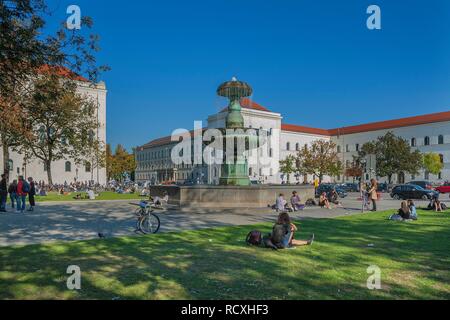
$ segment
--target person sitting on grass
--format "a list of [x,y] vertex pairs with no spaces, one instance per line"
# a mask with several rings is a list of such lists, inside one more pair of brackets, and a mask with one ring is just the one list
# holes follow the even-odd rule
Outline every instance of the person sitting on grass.
[[302,240],[294,240],[295,233],[298,229],[291,221],[289,214],[287,212],[283,212],[279,215],[277,223],[273,226],[273,231],[270,238],[271,241],[277,248],[282,249],[298,246],[312,245],[314,238],[314,233],[310,239],[306,241]]
[[402,207],[398,210],[398,214],[405,220],[407,220],[411,218],[411,213],[410,208],[407,201],[402,201],[401,206]]
[[290,200],[293,211],[303,210],[305,207],[306,206],[300,203],[301,202],[300,197],[299,197],[297,192],[295,191],[293,191],[292,194],[292,196]]
[[331,209],[331,206],[326,193],[324,192],[320,195],[319,200],[319,206],[323,208]]
[[415,204],[413,200],[408,200],[407,202],[410,212],[410,218],[414,220],[418,220],[417,211]]
[[277,212],[286,212],[286,208],[287,202],[284,197],[284,193],[283,195],[282,192],[276,200],[275,208]]
[[338,206],[338,207],[342,207],[341,201],[340,203],[339,200],[339,196],[335,188],[334,187],[330,194],[330,198],[329,201],[334,204]]

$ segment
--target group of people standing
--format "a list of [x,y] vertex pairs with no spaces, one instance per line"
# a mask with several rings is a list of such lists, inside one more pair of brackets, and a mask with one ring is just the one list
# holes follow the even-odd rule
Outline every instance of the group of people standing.
[[363,180],[361,183],[360,188],[361,196],[363,200],[365,209],[369,209],[369,204],[371,201],[372,205],[372,209],[370,211],[374,212],[377,211],[378,191],[378,181],[375,179],[371,179],[370,184],[366,184]]
[[7,212],[7,208],[8,194],[9,196],[12,209],[19,213],[23,213],[26,209],[26,201],[28,197],[29,205],[28,211],[33,211],[35,206],[35,202],[36,188],[33,178],[29,177],[26,181],[23,176],[19,176],[17,180],[13,180],[8,186],[8,178],[7,174],[2,174],[0,182],[0,212]]

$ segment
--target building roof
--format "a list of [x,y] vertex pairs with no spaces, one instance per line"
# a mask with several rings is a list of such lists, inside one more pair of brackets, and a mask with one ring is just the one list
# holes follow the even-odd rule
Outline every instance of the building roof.
[[[142,146],[138,147],[138,151],[142,151],[142,150],[154,147],[166,145],[174,143],[177,143],[177,141],[172,141],[172,136],[166,136],[161,138],[155,139]],[[192,137],[190,138],[194,137],[195,130],[191,130],[186,136],[189,134]],[[204,127],[202,130],[202,134],[204,130],[207,130]]]
[[282,124],[281,126],[281,130],[284,131],[297,132],[302,133],[306,133],[320,135],[328,136],[330,135],[328,130],[303,126],[288,124]]
[[447,112],[442,112],[423,115],[403,118],[393,120],[381,121],[358,125],[339,128],[328,130],[330,135],[334,136],[366,132],[404,127],[420,125],[439,122],[450,121],[450,111],[445,111]]
[[[394,129],[396,128],[413,126],[441,122],[450,121],[450,111],[429,114],[403,118],[391,120],[374,122],[370,123],[331,129],[323,129],[297,125],[291,124],[281,124],[281,131],[304,133],[325,136],[335,136],[382,130]],[[268,112],[272,112],[266,108],[247,98],[243,98],[240,105],[244,108]],[[172,143],[170,136],[165,137],[153,140],[139,148],[143,149]],[[228,108],[224,108],[221,112],[225,112]],[[194,130],[190,132],[192,137]]]
[[[262,106],[248,98],[242,98],[240,101],[241,106],[246,109],[259,110],[257,111],[271,112],[270,110]],[[228,108],[229,107],[225,107],[221,112],[226,112]]]
[[44,65],[38,69],[39,74],[40,73],[49,73],[53,72],[57,75],[81,82],[89,82],[89,80],[83,77],[63,66],[56,66]]

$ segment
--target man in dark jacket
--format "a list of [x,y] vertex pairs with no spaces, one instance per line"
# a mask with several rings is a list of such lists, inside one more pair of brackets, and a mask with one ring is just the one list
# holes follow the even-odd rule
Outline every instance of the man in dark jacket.
[[6,212],[6,205],[8,192],[7,191],[7,179],[6,174],[2,174],[1,176],[0,185],[0,212]]
[[34,211],[35,203],[35,198],[36,192],[35,183],[32,177],[29,177],[28,180],[30,186],[28,195],[29,199],[30,209],[29,207],[28,211]]

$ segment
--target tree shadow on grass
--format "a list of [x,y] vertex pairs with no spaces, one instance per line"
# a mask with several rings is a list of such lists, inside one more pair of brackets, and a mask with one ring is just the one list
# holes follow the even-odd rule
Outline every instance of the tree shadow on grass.
[[[412,224],[402,224],[382,220],[382,215],[332,219],[302,219],[300,237],[315,233],[317,241],[313,246],[277,251],[247,246],[243,240],[248,230],[256,228],[266,232],[270,232],[270,225],[265,224],[253,226],[212,229],[138,237],[132,237],[30,246],[0,248],[0,298],[7,299],[23,298],[124,299],[399,299],[450,299],[448,283],[450,279],[448,271],[449,255],[448,245],[450,226],[448,218],[437,219],[434,215],[427,214],[422,221]],[[79,293],[66,290],[67,265],[80,265],[82,272],[82,289]],[[383,273],[382,282],[385,290],[369,291],[366,286],[368,275],[365,269],[372,264],[378,265]]]

